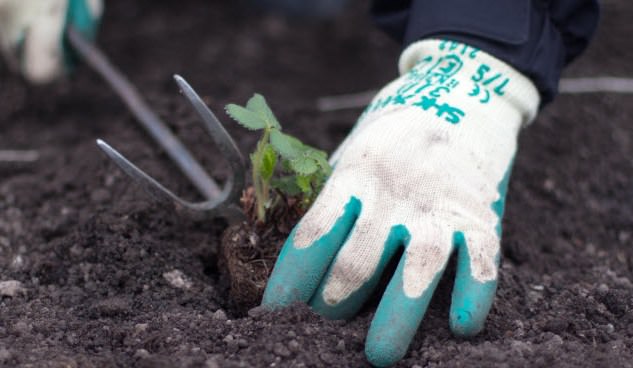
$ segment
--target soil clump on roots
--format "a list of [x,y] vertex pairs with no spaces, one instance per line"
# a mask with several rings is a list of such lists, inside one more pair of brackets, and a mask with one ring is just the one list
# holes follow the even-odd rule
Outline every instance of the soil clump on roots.
[[304,212],[298,205],[298,201],[293,198],[279,198],[280,205],[275,207],[269,214],[265,224],[259,223],[255,220],[254,188],[250,187],[242,195],[241,202],[248,220],[228,227],[224,232],[221,239],[220,248],[221,255],[218,260],[218,267],[224,277],[228,278],[230,306],[238,313],[244,313],[250,309],[259,305],[267,282],[282,246],[292,229]]

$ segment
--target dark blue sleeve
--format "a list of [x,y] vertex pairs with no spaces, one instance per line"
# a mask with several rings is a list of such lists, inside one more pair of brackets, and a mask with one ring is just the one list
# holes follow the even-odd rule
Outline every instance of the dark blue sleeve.
[[598,0],[392,0],[374,0],[372,6],[372,15],[377,24],[390,35],[403,43],[404,47],[420,39],[434,37],[448,38],[475,46],[504,61],[531,78],[541,93],[543,104],[551,101],[557,92],[562,69],[586,48],[597,26],[599,17]]

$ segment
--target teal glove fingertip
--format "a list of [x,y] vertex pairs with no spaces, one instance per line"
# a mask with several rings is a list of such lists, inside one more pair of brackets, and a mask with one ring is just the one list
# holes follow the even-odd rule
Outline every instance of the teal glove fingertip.
[[[474,336],[483,330],[485,321],[493,303],[497,286],[497,279],[482,283],[472,278],[471,265],[471,260],[469,255],[465,237],[462,232],[455,232],[454,237],[454,243],[458,252],[457,271],[453,291],[449,322],[452,331],[456,336],[467,337]],[[511,159],[504,175],[498,186],[499,199],[492,203],[491,207],[498,217],[498,222],[495,229],[499,239],[502,235],[501,222],[504,212],[506,197],[514,159]],[[495,256],[495,263],[498,267],[500,255]]]
[[379,367],[391,366],[404,357],[410,344],[413,339],[424,316],[444,269],[437,273],[422,295],[417,298],[406,297],[403,286],[403,275],[406,256],[403,256],[382,298],[368,332],[365,347],[365,354],[369,362],[373,365]]
[[[457,269],[452,295],[452,299],[449,320],[451,330],[456,336],[465,337],[474,336],[483,330],[486,319],[494,300],[497,284],[497,279],[485,282],[480,282],[473,278],[471,270],[471,261],[464,236],[462,232],[456,232],[454,237],[458,254]],[[497,256],[494,263],[498,264],[499,256]]]
[[[386,241],[383,250],[380,260],[373,274],[365,284],[345,299],[333,305],[326,302],[323,297],[323,292],[331,274],[331,269],[327,274],[310,303],[314,311],[323,316],[330,319],[348,319],[356,315],[368,298],[375,289],[385,269],[399,248],[405,245],[409,237],[409,233],[405,226],[401,225],[397,225],[392,228]],[[335,258],[334,263],[337,263]]]
[[343,213],[337,220],[332,228],[324,235],[305,248],[297,248],[293,241],[296,232],[302,226],[301,222],[295,227],[284,245],[275,265],[265,290],[262,302],[263,306],[271,309],[275,309],[287,306],[295,302],[308,302],[316,290],[339,249],[344,242],[352,228],[361,208],[361,202],[357,199],[352,197],[349,202],[345,205]]
[[497,283],[494,281],[484,283],[480,283],[475,280],[468,281],[470,287],[468,293],[471,295],[460,295],[463,293],[456,291],[453,292],[453,298],[450,313],[449,322],[451,330],[456,336],[463,337],[469,337],[474,336],[483,330],[485,323],[493,301]]

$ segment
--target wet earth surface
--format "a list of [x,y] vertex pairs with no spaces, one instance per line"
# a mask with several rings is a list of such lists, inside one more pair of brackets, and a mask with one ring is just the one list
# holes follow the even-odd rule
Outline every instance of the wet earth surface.
[[[255,308],[244,315],[230,306],[226,281],[217,265],[219,241],[226,224],[219,220],[202,221],[183,216],[151,201],[103,156],[93,141],[102,137],[174,191],[194,201],[197,192],[144,133],[116,97],[90,69],[79,66],[73,78],[43,87],[32,87],[0,68],[0,149],[36,149],[41,157],[35,164],[0,164],[0,319],[0,365],[10,367],[135,367],[367,366],[362,347],[376,302],[370,303],[358,317],[346,322],[325,320],[300,305],[274,313]],[[564,367],[633,366],[633,94],[560,95],[522,135],[507,200],[499,290],[484,333],[467,341],[453,337],[448,328],[451,274],[445,276],[408,354],[397,366],[560,366]],[[293,21],[256,12],[239,2],[174,1],[109,2],[98,42],[218,180],[228,173],[212,143],[170,79],[173,73],[183,74],[230,129],[244,153],[253,148],[257,136],[242,131],[220,112],[227,102],[243,102],[256,91],[265,95],[289,133],[330,152],[348,132],[361,110],[319,112],[314,101],[321,96],[376,89],[395,77],[398,46],[371,25],[365,3],[355,4],[336,21],[319,22]],[[567,76],[633,76],[633,50],[631,46],[633,3],[623,0],[603,1],[604,15],[600,30],[590,49],[567,72]]]

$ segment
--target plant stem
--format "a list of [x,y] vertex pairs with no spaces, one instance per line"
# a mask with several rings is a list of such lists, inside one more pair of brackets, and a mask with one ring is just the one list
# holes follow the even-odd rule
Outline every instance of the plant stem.
[[266,205],[269,200],[269,182],[263,178],[261,174],[261,165],[265,148],[268,144],[270,133],[269,129],[265,129],[263,134],[257,145],[256,149],[251,158],[252,162],[252,178],[255,191],[257,212],[257,218],[258,222],[264,223],[266,219]]

